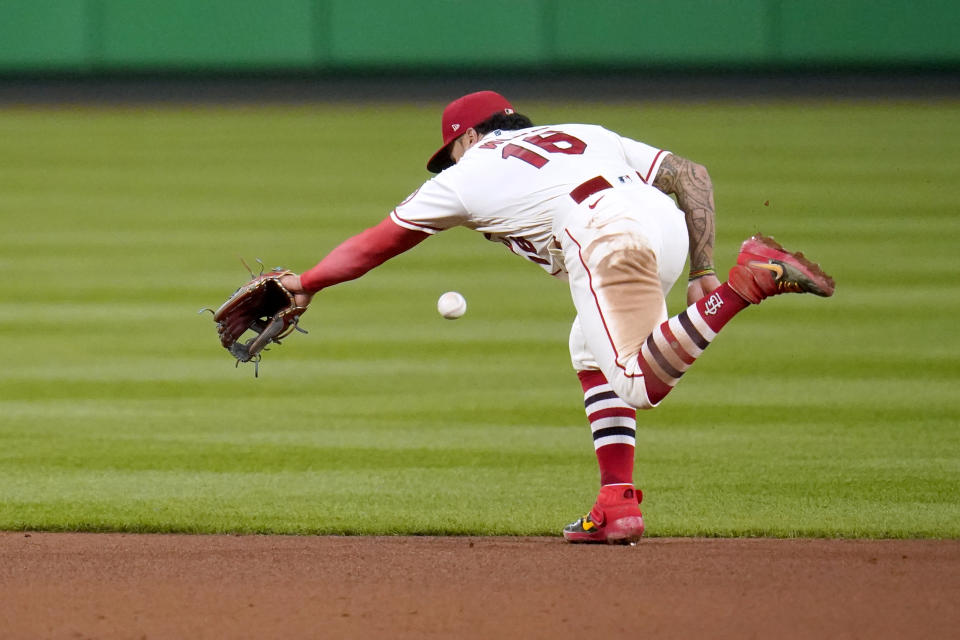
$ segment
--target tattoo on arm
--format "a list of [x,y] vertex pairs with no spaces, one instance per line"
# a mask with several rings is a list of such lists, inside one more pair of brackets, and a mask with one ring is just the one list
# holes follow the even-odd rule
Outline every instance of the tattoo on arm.
[[663,160],[653,184],[657,188],[665,193],[676,196],[678,207],[684,212],[689,236],[690,270],[702,269],[713,265],[713,252],[715,237],[715,208],[712,182],[705,167],[682,157],[671,154]]

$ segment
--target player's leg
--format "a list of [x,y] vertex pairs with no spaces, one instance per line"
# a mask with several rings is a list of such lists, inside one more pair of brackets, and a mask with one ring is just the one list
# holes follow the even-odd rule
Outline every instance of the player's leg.
[[601,488],[591,511],[564,528],[564,538],[573,543],[632,542],[640,539],[645,528],[639,504],[643,494],[633,484],[636,426],[636,412],[632,405],[618,395],[622,382],[615,389],[606,376],[618,376],[620,372],[606,373],[617,366],[617,353],[612,344],[625,351],[638,351],[649,329],[642,335],[635,332],[630,324],[639,323],[652,328],[667,317],[664,293],[682,271],[686,250],[686,235],[680,236],[674,249],[678,259],[660,273],[650,241],[615,207],[607,207],[610,223],[602,225],[602,211],[581,229],[568,229],[565,257],[571,281],[571,291],[578,310],[591,303],[598,308],[593,289],[589,287],[590,273],[580,266],[570,264],[569,246],[581,238],[590,244],[585,260],[598,262],[596,270],[604,275],[599,292],[606,315],[588,312],[587,325],[582,326],[580,316],[575,320],[570,337],[571,358],[583,388],[585,408],[590,422],[600,472]]
[[[739,311],[772,295],[791,292],[832,295],[833,280],[800,254],[792,254],[770,239],[759,235],[746,241],[726,283],[668,320],[664,297],[679,273],[677,265],[682,265],[687,248],[675,239],[686,238],[686,230],[677,226],[679,211],[674,216],[656,197],[643,205],[659,211],[660,215],[632,218],[607,211],[610,225],[593,220],[578,227],[567,227],[562,245],[572,293],[586,340],[598,363],[617,395],[636,408],[654,408],[671,390],[722,329]],[[613,198],[607,198],[606,206],[617,206]]]
[[571,542],[634,542],[642,536],[644,526],[639,504],[642,494],[633,486],[633,475],[636,429],[636,410],[616,396],[603,374],[597,369],[580,330],[579,322],[575,320],[570,337],[571,356],[584,392],[584,406],[591,428],[600,474],[601,489],[591,511],[564,528],[564,538]]
[[636,408],[650,408],[657,403],[650,400],[638,356],[652,331],[668,319],[665,295],[679,277],[684,267],[687,249],[687,236],[683,215],[669,198],[658,192],[630,190],[627,194],[609,193],[574,224],[566,226],[561,242],[572,296],[587,349],[596,360],[596,365],[620,398]]
[[[616,400],[640,408],[652,408],[664,398],[729,320],[750,304],[779,293],[808,292],[823,295],[833,294],[833,280],[800,254],[791,254],[767,237],[755,236],[744,243],[728,282],[672,318],[667,318],[665,295],[679,276],[686,256],[686,231],[681,219],[664,210],[652,219],[631,222],[630,216],[616,210],[607,212],[610,223],[585,216],[580,226],[568,226],[562,245],[578,318],[571,336],[571,352],[582,383],[595,438],[627,433],[622,429],[604,433],[603,423],[595,424],[589,406],[609,392],[602,386],[608,382]],[[564,529],[564,537],[571,542],[603,542],[637,540],[644,530],[639,505],[642,496],[631,484],[616,481],[632,477],[635,422],[629,438],[629,466],[623,449],[596,447],[603,487],[591,511]]]
[[790,253],[771,238],[757,235],[742,244],[736,265],[729,272],[728,280],[712,293],[698,300],[681,313],[658,325],[648,336],[635,360],[643,374],[644,390],[651,407],[659,403],[673,388],[725,325],[737,314],[751,304],[758,304],[768,297],[788,293],[811,293],[825,297],[832,295],[834,290],[834,280],[800,253]]
[[601,488],[591,511],[564,528],[564,538],[571,542],[629,543],[640,539],[645,528],[639,505],[643,495],[633,485],[633,476],[636,424],[636,411],[617,397],[612,391],[601,372],[594,370],[585,370],[577,372],[584,390],[586,409],[594,438],[595,451],[600,471]]
[[620,399],[599,370],[581,370],[577,372],[584,394],[584,404],[587,417],[590,424],[599,469],[601,486],[612,484],[633,484],[634,453],[636,434],[636,409]]
[[[657,247],[662,254],[672,250],[672,262],[662,261],[665,268],[661,269],[647,239],[627,235],[628,228],[618,235],[617,246],[593,271],[569,266],[573,296],[579,311],[586,304],[602,310],[587,319],[593,323],[590,340],[582,327],[580,316],[574,321],[570,336],[571,359],[583,389],[585,410],[590,424],[600,472],[601,487],[596,500],[589,512],[564,528],[564,539],[574,543],[599,543],[634,542],[642,537],[645,527],[639,504],[643,494],[633,485],[633,474],[636,432],[636,410],[618,395],[601,369],[618,366],[617,349],[633,354],[634,361],[651,329],[666,320],[667,315],[664,294],[677,278],[683,266],[686,252],[685,234],[677,242],[677,246]],[[577,288],[583,282],[591,283],[595,274],[601,274],[592,287]],[[631,324],[643,323],[644,330],[631,332]],[[590,237],[587,231],[578,231],[570,237]],[[599,343],[600,358],[593,352]],[[632,382],[643,384],[642,375]]]
[[[601,304],[597,304],[592,324],[598,353],[608,353],[597,357],[604,364],[603,369],[620,397],[639,409],[653,408],[663,400],[713,341],[724,326],[737,314],[751,304],[757,304],[767,297],[789,292],[803,292],[832,291],[832,282],[827,286],[828,276],[812,279],[809,288],[800,280],[782,276],[792,270],[786,262],[779,264],[767,261],[758,263],[752,261],[748,264],[738,265],[731,269],[729,279],[716,290],[692,304],[681,313],[655,325],[643,341],[638,352],[626,347],[619,350],[606,331],[606,325],[617,326],[615,317],[604,317]],[[602,284],[598,289],[596,300],[604,300]],[[647,329],[638,323],[638,335]],[[767,266],[775,266],[779,270],[771,271]]]
[[585,412],[591,428],[593,442],[598,462],[601,486],[612,484],[633,484],[634,453],[636,433],[636,410],[617,396],[596,363],[586,344],[578,319],[574,319],[570,334],[569,344],[572,364],[577,373],[583,392]]
[[634,485],[633,477],[636,433],[636,409],[618,397],[600,369],[589,347],[577,317],[572,324],[569,342],[571,360],[583,390],[585,411],[590,425],[600,476],[600,489],[594,504],[589,512],[564,528],[563,535],[567,541],[577,543],[627,543],[639,540],[644,532],[643,518],[639,505],[643,495]]

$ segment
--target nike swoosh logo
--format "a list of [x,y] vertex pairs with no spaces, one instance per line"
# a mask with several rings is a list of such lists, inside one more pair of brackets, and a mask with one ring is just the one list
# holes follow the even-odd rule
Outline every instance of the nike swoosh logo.
[[780,264],[774,263],[765,263],[756,261],[752,263],[755,265],[755,266],[769,270],[774,273],[775,280],[780,280],[784,275],[784,268]]
[[592,210],[593,209],[597,206],[597,204],[606,196],[601,196],[599,199],[592,204],[588,205],[588,208]]

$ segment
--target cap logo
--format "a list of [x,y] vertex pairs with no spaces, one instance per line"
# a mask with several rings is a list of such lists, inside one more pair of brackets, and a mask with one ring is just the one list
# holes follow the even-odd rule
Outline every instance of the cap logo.
[[454,132],[458,131],[461,126],[459,123],[455,123],[451,125],[451,127]]

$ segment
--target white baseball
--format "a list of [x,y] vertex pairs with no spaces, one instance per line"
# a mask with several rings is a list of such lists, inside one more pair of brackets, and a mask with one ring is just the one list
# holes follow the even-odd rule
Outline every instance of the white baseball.
[[447,319],[456,319],[462,317],[466,311],[467,305],[465,298],[460,293],[451,291],[443,294],[439,297],[437,304],[437,308],[440,315]]

